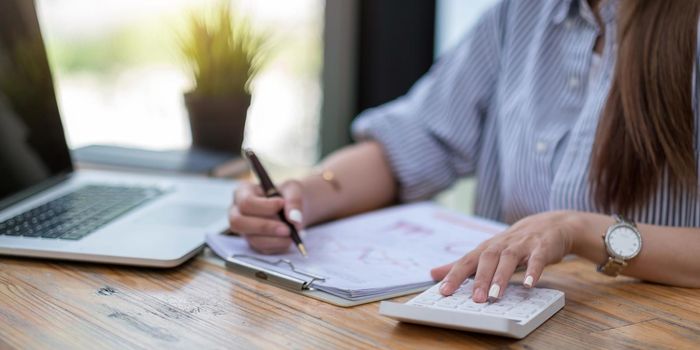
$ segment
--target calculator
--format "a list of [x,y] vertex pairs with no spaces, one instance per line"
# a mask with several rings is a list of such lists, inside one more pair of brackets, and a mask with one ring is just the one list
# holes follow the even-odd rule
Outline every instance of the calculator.
[[477,303],[472,300],[473,280],[469,279],[451,296],[442,296],[439,291],[439,283],[410,300],[404,304],[384,301],[380,305],[380,314],[402,321],[407,322],[474,332],[486,333],[521,339],[533,331],[562,308],[565,303],[564,293],[557,290],[541,288],[526,288],[520,285],[510,284],[501,298],[493,302]]

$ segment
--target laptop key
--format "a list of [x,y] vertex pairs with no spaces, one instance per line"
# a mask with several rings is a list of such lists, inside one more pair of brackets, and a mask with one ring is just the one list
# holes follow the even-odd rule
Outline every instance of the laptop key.
[[20,235],[20,231],[19,227],[11,227],[7,229],[6,228],[5,235],[12,236],[18,236]]
[[0,235],[32,237],[41,237],[51,239],[58,239],[77,240],[93,232],[137,207],[150,201],[163,194],[161,190],[155,188],[89,185],[48,202],[0,223]]
[[21,236],[26,237],[39,237],[41,234],[41,232],[33,230],[34,229],[28,229],[21,232]]
[[63,232],[59,230],[55,229],[48,229],[50,230],[41,233],[40,236],[43,238],[56,238],[61,235],[63,234]]
[[70,231],[59,237],[57,238],[68,240],[78,240],[99,228],[100,227],[90,226],[84,226],[86,227],[77,228]]

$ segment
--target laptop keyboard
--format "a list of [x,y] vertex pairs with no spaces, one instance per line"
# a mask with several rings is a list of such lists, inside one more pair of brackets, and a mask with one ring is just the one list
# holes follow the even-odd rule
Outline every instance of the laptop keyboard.
[[39,237],[53,239],[78,240],[89,234],[133,209],[162,195],[164,191],[154,187],[139,187],[88,185],[9,219],[0,223],[0,235],[31,237]]

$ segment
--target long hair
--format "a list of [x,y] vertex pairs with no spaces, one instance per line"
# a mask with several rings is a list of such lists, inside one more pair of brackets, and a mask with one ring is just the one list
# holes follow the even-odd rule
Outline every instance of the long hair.
[[697,191],[698,175],[694,143],[695,125],[692,104],[693,69],[696,55],[696,41],[700,0],[623,0],[619,8],[617,61],[610,92],[599,122],[593,149],[590,176],[593,198],[600,208],[606,212],[627,213],[650,199],[665,176],[669,177],[670,183],[674,191]]

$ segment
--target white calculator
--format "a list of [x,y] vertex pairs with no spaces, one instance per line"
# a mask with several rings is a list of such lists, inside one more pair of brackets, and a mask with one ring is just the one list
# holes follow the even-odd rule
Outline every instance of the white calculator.
[[526,336],[552,316],[564,306],[565,302],[564,293],[553,289],[535,288],[526,288],[520,285],[510,284],[501,299],[491,303],[476,303],[472,301],[471,296],[473,285],[473,280],[469,279],[452,296],[444,297],[439,292],[439,283],[404,304],[384,301],[380,305],[380,314],[406,322],[505,336],[520,339]]

